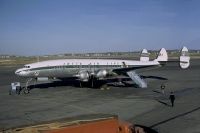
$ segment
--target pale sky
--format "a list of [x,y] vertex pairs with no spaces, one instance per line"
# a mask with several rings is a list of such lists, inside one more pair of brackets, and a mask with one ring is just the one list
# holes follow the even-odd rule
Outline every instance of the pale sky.
[[114,51],[121,52],[140,50],[144,48],[149,49],[159,49],[163,47],[167,49],[179,49],[184,45],[191,49],[200,49],[200,0],[117,0],[0,0],[0,54],[27,55],[44,55],[49,54],[74,53],[99,52],[110,52]]

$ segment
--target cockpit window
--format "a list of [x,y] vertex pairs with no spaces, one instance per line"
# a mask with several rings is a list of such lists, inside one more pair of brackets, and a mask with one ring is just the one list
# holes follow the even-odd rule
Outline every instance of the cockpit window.
[[30,68],[30,66],[24,66],[24,68]]

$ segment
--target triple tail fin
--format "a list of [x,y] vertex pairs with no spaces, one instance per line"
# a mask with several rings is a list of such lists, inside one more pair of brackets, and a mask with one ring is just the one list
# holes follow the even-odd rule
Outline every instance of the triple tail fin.
[[148,49],[143,49],[140,55],[140,61],[149,61],[149,54],[147,50]]
[[180,54],[181,52],[180,59],[180,67],[183,69],[185,69],[189,67],[190,63],[190,58],[189,53],[187,47],[184,46],[181,51]]
[[179,59],[181,60],[177,61],[175,61],[171,60],[173,61],[168,61],[168,56],[167,51],[163,48],[161,49],[157,57],[154,61],[158,61],[161,65],[163,65],[167,62],[178,62],[180,63],[180,67],[183,69],[185,69],[189,67],[190,63],[190,58],[189,53],[187,47],[184,46],[181,51],[180,53],[180,57]]
[[154,61],[163,62],[167,62],[168,60],[168,55],[166,50],[164,49],[166,48],[162,48],[159,53],[157,57]]

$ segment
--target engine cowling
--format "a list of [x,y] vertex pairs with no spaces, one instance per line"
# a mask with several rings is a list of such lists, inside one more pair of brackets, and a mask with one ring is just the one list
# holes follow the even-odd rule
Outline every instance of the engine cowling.
[[105,78],[108,74],[109,73],[105,70],[101,70],[97,72],[96,77],[99,78]]
[[78,76],[81,81],[86,82],[89,80],[89,76],[90,77],[88,72],[84,71],[80,72],[79,72]]

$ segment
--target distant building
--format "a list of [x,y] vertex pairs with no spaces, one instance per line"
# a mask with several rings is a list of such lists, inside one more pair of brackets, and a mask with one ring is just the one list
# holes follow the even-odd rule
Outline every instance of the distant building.
[[0,58],[5,59],[7,59],[11,57],[8,55],[1,55]]

